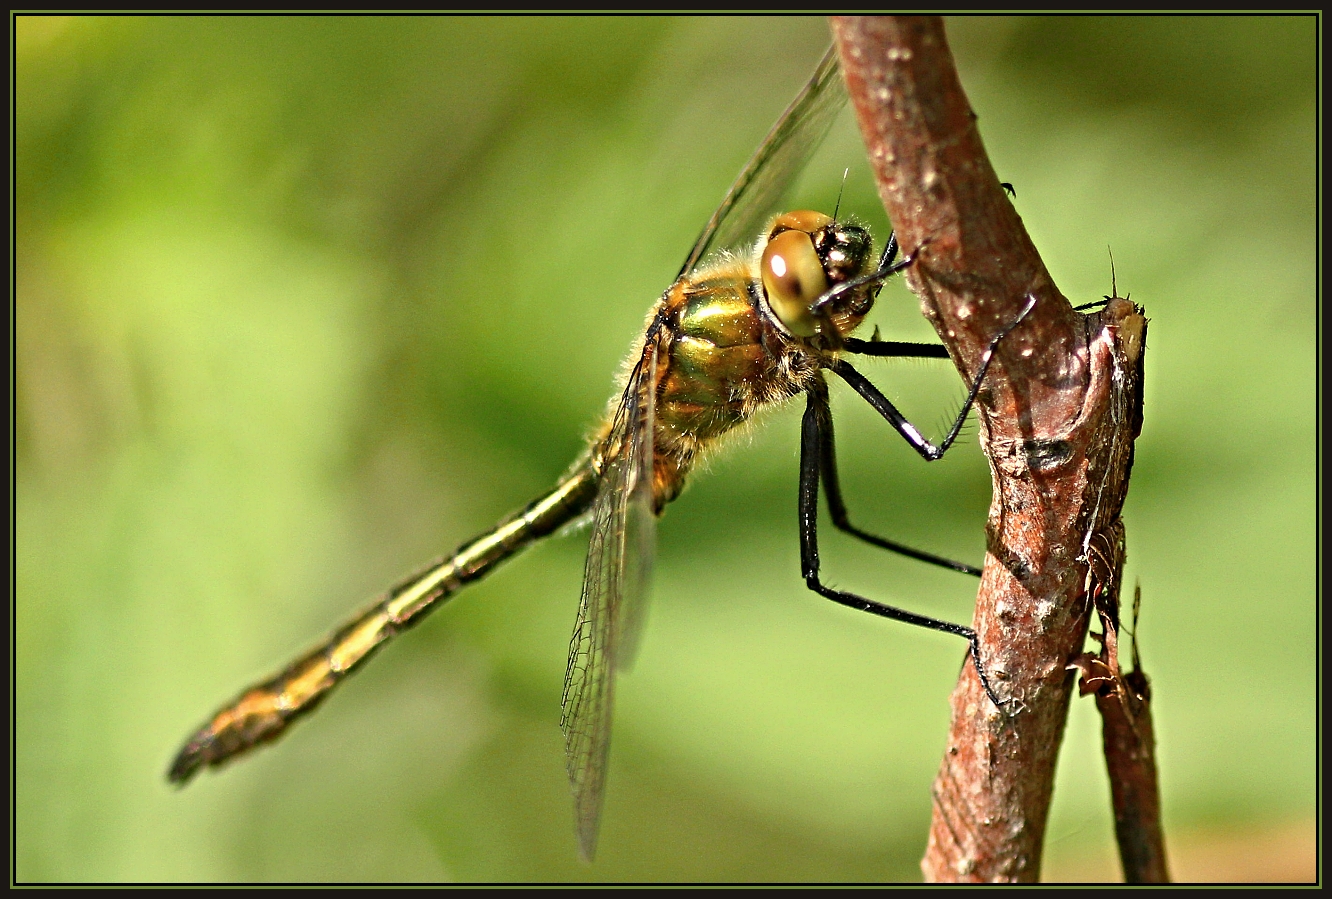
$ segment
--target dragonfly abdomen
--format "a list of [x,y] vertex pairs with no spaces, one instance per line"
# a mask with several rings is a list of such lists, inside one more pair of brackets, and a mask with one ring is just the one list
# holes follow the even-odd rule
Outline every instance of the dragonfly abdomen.
[[180,750],[167,775],[172,782],[183,783],[204,767],[216,766],[253,747],[276,739],[298,718],[314,710],[333,688],[367,661],[382,644],[417,623],[466,584],[475,581],[527,545],[552,533],[584,513],[592,504],[598,487],[597,474],[586,462],[564,477],[555,488],[484,534],[463,545],[449,557],[436,561],[389,591],[386,596],[339,628],[332,637],[273,677],[250,688],[212,717]]

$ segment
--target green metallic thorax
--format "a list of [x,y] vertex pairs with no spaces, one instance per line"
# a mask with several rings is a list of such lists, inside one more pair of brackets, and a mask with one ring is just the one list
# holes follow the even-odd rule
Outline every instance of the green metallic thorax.
[[766,325],[747,289],[749,280],[730,271],[722,271],[678,285],[666,299],[674,320],[667,364],[656,389],[656,426],[674,433],[674,437],[702,441],[713,439],[744,421],[765,398],[777,375],[776,359],[764,344],[773,340],[771,325]]

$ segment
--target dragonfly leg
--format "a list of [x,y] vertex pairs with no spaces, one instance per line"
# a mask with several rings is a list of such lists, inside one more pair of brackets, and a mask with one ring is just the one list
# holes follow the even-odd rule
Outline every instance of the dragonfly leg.
[[844,338],[841,349],[856,354],[879,357],[916,358],[932,358],[945,359],[949,358],[947,350],[943,345],[912,342],[887,341],[875,339],[867,340],[855,338]]
[[881,256],[878,270],[884,270],[890,268],[893,264],[899,250],[899,245],[895,230],[890,233]]
[[1095,310],[1099,311],[1098,307],[1103,308],[1108,304],[1112,297],[1106,296],[1104,299],[1096,300],[1073,307],[1075,311]]
[[971,384],[966,398],[947,435],[937,446],[925,438],[876,387],[845,360],[836,359],[827,366],[843,379],[864,399],[927,461],[934,461],[942,457],[958,436],[968,415],[994,356],[994,352],[1001,340],[1025,319],[1035,305],[1036,297],[1030,296],[1027,304],[1017,318],[994,337],[983,354],[980,366]]
[[887,278],[909,267],[915,260],[915,255],[908,255],[901,260],[894,262],[898,247],[895,232],[890,237],[881,258],[879,268],[873,272],[835,285],[816,300],[811,307],[811,311],[817,316],[822,315],[825,310],[832,308],[841,296],[874,284],[873,297],[877,296]]
[[968,641],[970,654],[983,688],[997,708],[1006,702],[998,697],[990,683],[981,657],[978,637],[973,629],[878,602],[859,595],[827,586],[820,580],[817,529],[819,485],[824,469],[825,424],[830,423],[826,395],[816,387],[808,392],[808,403],[802,422],[799,498],[799,525],[802,574],[809,589],[826,598],[845,606],[916,626],[960,636]]
[[851,523],[842,495],[837,467],[833,424],[826,386],[821,380],[809,390],[809,404],[813,407],[820,442],[819,451],[820,474],[832,521],[839,529],[872,545],[924,562],[979,577],[982,569],[965,563],[916,549],[862,530]]

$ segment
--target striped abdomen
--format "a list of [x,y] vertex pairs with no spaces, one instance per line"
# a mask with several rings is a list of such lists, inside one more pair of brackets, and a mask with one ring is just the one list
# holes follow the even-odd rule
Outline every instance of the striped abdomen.
[[393,589],[384,598],[343,626],[327,641],[271,679],[254,686],[222,709],[184,745],[167,773],[171,782],[184,783],[203,767],[217,765],[257,745],[274,740],[296,719],[313,710],[334,687],[372,656],[382,644],[413,625],[453,595],[461,587],[486,575],[493,567],[537,539],[547,536],[589,509],[597,491],[597,475],[589,464],[582,464],[548,493],[486,533],[459,548],[452,556],[436,562]]

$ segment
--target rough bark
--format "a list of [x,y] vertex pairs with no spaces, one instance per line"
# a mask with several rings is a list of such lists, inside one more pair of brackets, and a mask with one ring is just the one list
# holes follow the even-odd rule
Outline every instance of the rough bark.
[[1015,321],[1033,298],[1034,309],[1000,344],[977,404],[981,445],[989,460],[995,487],[987,527],[987,557],[974,619],[988,676],[1003,706],[990,702],[972,665],[965,666],[952,698],[952,726],[934,792],[933,820],[922,868],[929,882],[1036,882],[1056,763],[1074,685],[1075,667],[1091,619],[1094,546],[1115,536],[1141,419],[1141,363],[1146,321],[1134,304],[1117,299],[1092,316],[1075,311],[1053,282],[985,152],[938,17],[837,17],[832,22],[841,62],[883,200],[904,252],[916,255],[905,276],[962,374],[969,381],[992,337]]

